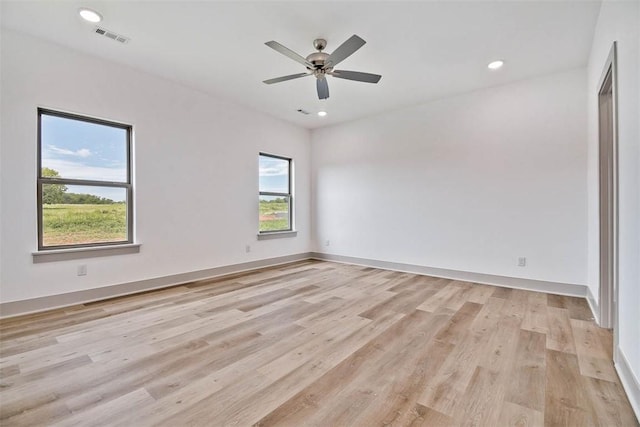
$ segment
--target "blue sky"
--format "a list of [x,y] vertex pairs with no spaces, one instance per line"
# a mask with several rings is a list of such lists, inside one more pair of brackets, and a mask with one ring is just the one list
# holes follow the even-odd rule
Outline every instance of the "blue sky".
[[259,161],[259,181],[260,191],[275,192],[288,193],[288,167],[289,161],[265,156],[260,156]]
[[[42,166],[57,170],[62,178],[81,179],[122,182],[126,182],[127,140],[127,133],[125,129],[74,120],[42,114]],[[115,201],[121,201],[125,199],[126,192],[118,188],[103,188],[88,186],[81,187],[69,186],[67,192],[72,193],[87,193],[109,198]]]

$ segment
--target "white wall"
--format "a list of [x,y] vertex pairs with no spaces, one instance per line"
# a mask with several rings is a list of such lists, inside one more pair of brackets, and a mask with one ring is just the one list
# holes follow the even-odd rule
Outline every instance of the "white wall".
[[[10,31],[2,31],[1,166],[2,188],[1,224],[2,244],[0,290],[2,301],[6,302],[82,290],[256,260],[306,252],[310,251],[309,176],[309,131],[223,101],[163,79]],[[37,247],[36,212],[36,109],[38,105],[132,124],[134,128],[136,239],[142,244],[141,253],[83,260],[33,264],[31,254]],[[294,157],[298,237],[256,242],[258,214],[258,151]],[[88,264],[88,276],[75,276],[77,264]],[[252,253],[245,253],[245,244],[252,244]]]
[[[640,91],[640,1],[603,1],[598,19],[588,66],[588,201],[588,241],[589,265],[588,284],[593,295],[598,299],[599,275],[599,221],[598,198],[598,110],[597,97],[599,80],[612,44],[617,40],[618,118],[619,214],[619,349],[635,374],[636,388],[640,381],[640,276]],[[636,411],[640,410],[640,406],[636,406]]]
[[[586,281],[586,121],[585,70],[575,70],[453,97],[343,125],[317,130],[312,133],[312,181],[315,249],[326,253],[462,271],[584,285]],[[518,256],[526,256],[528,264],[525,268],[516,265]]]

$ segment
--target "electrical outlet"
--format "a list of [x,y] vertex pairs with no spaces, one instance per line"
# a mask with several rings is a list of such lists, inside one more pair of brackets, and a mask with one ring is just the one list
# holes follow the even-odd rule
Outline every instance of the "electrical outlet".
[[251,247],[250,245],[246,245],[245,247],[245,251],[246,253],[250,253],[251,251]]
[[327,239],[325,242],[325,246],[328,246],[326,247],[330,246],[330,240]]
[[525,267],[526,265],[526,257],[518,257],[518,263],[517,265],[521,267]]
[[87,275],[87,265],[79,265],[77,268],[77,275],[79,276],[83,276]]

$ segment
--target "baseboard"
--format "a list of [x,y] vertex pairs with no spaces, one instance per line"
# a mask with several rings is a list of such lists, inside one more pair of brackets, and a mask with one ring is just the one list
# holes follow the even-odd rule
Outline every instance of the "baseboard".
[[5,318],[34,313],[121,296],[179,285],[190,282],[244,272],[309,259],[315,259],[366,266],[377,268],[452,279],[504,287],[581,297],[587,296],[588,288],[582,285],[559,283],[444,269],[408,264],[337,255],[314,252],[309,252],[201,270],[162,277],[85,290],[24,300],[0,303],[0,318]]
[[587,294],[586,298],[596,323],[600,326],[600,313],[599,304],[596,300],[591,291],[589,287],[587,287]]
[[640,420],[640,379],[635,374],[620,348],[618,347],[614,355],[614,365],[634,412],[637,420]]
[[311,253],[296,254],[207,269],[115,285],[79,291],[24,300],[0,303],[0,318],[6,318],[35,313],[100,300],[174,286],[191,282],[269,267],[286,264],[311,258]]
[[587,287],[583,285],[561,283],[503,276],[436,268],[417,265],[384,261],[331,254],[312,252],[312,258],[322,260],[373,267],[381,269],[405,272],[464,281],[491,285],[570,296],[580,297],[584,298],[587,294]]

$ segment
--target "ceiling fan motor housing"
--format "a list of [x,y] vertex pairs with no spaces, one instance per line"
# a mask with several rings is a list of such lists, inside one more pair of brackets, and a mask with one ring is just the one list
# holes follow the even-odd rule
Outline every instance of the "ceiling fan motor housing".
[[332,70],[332,67],[324,68],[325,61],[330,55],[321,51],[326,47],[327,41],[324,39],[319,38],[314,40],[313,44],[314,48],[318,50],[318,52],[314,52],[308,55],[305,59],[313,65],[315,69],[307,67],[309,70],[313,71],[315,76],[318,78],[323,78],[325,72]]
[[313,64],[316,69],[321,68],[324,66],[326,60],[329,56],[329,54],[322,52],[314,52],[307,56],[306,59],[309,62]]

